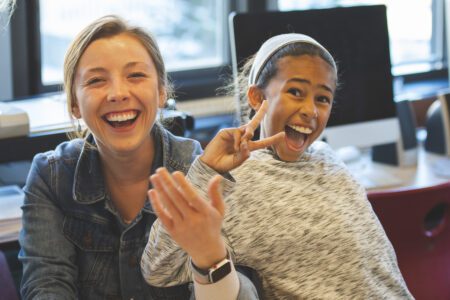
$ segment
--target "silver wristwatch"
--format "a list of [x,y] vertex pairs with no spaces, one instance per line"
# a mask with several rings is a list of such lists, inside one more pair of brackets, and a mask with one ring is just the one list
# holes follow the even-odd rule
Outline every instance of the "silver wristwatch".
[[228,254],[227,257],[219,262],[215,264],[206,270],[198,268],[190,259],[191,268],[195,279],[198,283],[203,284],[207,284],[214,283],[219,281],[229,274],[230,274],[232,270],[230,257],[229,259]]

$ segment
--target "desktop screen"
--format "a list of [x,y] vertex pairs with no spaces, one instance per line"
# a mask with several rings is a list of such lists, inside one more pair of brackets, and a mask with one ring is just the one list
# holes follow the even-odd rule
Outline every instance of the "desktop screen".
[[[385,120],[396,120],[396,110],[393,98],[393,90],[386,11],[386,7],[380,4],[375,6],[364,6],[300,11],[232,14],[230,18],[230,32],[232,49],[233,69],[236,75],[237,68],[242,66],[246,59],[257,51],[263,42],[274,35],[292,32],[301,33],[311,36],[323,45],[333,56],[338,64],[339,86],[336,94],[332,112],[327,128],[332,128],[338,125],[351,125],[363,122]],[[369,133],[365,132],[366,137],[362,136],[363,131],[359,140],[350,143],[365,145],[372,145],[371,141],[363,142]],[[388,142],[385,135],[378,140],[372,142],[374,144]],[[398,136],[398,131],[395,127],[396,136],[388,137],[394,141]],[[371,125],[363,130],[375,128]]]

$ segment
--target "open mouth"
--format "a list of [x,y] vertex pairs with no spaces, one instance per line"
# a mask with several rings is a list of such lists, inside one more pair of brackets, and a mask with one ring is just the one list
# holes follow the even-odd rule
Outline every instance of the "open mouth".
[[111,126],[115,128],[121,128],[125,127],[130,126],[135,122],[140,114],[140,112],[135,110],[125,112],[117,113],[109,113],[103,116],[102,119],[108,123]]
[[286,125],[285,128],[286,138],[286,142],[289,148],[294,151],[300,151],[304,145],[312,131],[310,128],[300,126],[292,125]]

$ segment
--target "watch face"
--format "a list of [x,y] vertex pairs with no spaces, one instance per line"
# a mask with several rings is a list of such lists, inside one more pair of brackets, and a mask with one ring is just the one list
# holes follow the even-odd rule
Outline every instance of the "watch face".
[[226,276],[231,272],[231,265],[230,261],[227,261],[226,263],[221,266],[210,273],[210,278],[212,283],[216,282],[220,280]]

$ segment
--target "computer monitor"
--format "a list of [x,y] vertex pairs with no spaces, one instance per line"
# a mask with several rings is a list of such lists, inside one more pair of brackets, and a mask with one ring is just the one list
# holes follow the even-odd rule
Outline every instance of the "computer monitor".
[[391,69],[388,31],[386,13],[386,7],[382,5],[366,6],[282,12],[246,13],[232,13],[229,20],[233,71],[235,75],[247,58],[257,52],[264,41],[277,34],[296,32],[311,36],[328,49],[338,63],[338,70],[340,86],[336,94],[330,119],[322,137],[335,149],[347,146],[367,147],[395,142],[399,139],[400,132],[393,95],[393,83]]

